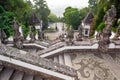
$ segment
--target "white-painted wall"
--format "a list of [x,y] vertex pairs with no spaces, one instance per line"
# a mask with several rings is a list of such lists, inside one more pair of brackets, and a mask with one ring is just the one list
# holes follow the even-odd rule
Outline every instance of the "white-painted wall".
[[[85,25],[87,24],[82,23],[83,29],[83,35],[89,37],[90,29],[90,25]],[[89,31],[87,33],[89,34],[84,34],[86,33],[86,29]]]

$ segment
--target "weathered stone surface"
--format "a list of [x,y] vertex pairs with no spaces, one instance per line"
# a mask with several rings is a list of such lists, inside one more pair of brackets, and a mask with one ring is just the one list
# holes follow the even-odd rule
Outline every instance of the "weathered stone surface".
[[30,53],[23,54],[17,49],[9,47],[5,47],[7,46],[1,44],[0,47],[0,55],[8,56],[9,57],[22,61],[35,65],[48,69],[58,72],[63,73],[67,75],[74,76],[76,76],[76,70],[74,70],[74,69],[67,66],[61,65],[57,63],[55,63],[46,59],[42,58],[38,57],[40,56],[30,54]]
[[[79,80],[118,80],[120,79],[119,74],[120,76],[120,65],[118,59],[120,60],[118,57],[118,55],[120,56],[120,54],[119,54],[117,54],[117,58],[116,56],[114,60],[109,54],[99,54],[100,56],[97,55],[96,57],[96,55],[92,53],[90,54],[89,52],[85,54],[84,55],[81,51],[81,53],[76,53],[74,57],[75,58],[72,58],[73,67],[76,69],[77,69],[77,73],[78,73]],[[117,59],[118,63],[115,62]],[[114,55],[116,55],[115,53]],[[70,56],[72,57],[74,56],[72,56]]]
[[112,8],[107,11],[105,16],[104,17],[105,24],[105,28],[103,29],[99,35],[99,50],[103,52],[107,51],[108,49],[108,47],[110,43],[110,39],[109,38],[111,35],[111,29],[112,25],[115,20],[116,14],[116,9],[114,5],[113,5],[110,7]]

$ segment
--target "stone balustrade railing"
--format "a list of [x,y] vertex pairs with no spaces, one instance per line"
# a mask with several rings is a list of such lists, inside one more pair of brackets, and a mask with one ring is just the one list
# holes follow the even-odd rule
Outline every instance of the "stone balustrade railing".
[[31,53],[23,52],[23,54],[20,50],[10,47],[8,47],[2,44],[0,44],[0,55],[6,56],[11,58],[14,59],[21,61],[26,62],[30,64],[31,64],[42,67],[43,68],[51,70],[57,72],[67,75],[74,77],[75,77],[77,73],[76,74],[76,70],[74,70],[74,69],[64,65],[62,65],[58,63],[56,63],[52,61],[42,58],[34,54],[35,55],[29,54]]

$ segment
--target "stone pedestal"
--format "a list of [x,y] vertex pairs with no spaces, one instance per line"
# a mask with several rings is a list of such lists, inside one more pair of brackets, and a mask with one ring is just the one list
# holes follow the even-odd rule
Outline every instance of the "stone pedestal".
[[69,54],[68,53],[64,53],[64,55],[65,65],[72,67],[71,58]]
[[63,55],[59,55],[59,62],[60,64],[64,64],[64,59]]

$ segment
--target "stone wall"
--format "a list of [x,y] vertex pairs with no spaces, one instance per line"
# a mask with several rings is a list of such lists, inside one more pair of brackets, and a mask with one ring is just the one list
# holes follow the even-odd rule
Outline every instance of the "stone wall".
[[[77,71],[78,76],[79,80],[120,80],[120,75],[119,77],[120,73],[120,54],[118,51],[117,53],[115,52],[112,54],[103,54],[99,53],[99,54],[92,53],[88,51],[86,54],[81,52],[76,53],[78,52],[76,52],[72,54],[70,54],[71,56],[73,69],[74,67]],[[97,51],[96,53],[98,53]]]

